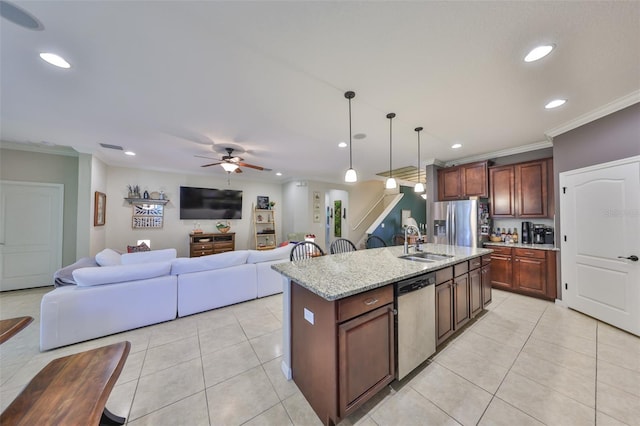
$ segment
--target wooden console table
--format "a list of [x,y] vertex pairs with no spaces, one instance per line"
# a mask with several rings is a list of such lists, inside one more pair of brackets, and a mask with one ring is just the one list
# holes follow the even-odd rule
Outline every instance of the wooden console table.
[[33,321],[33,318],[29,316],[23,316],[25,317],[20,317],[2,320],[0,320],[0,344],[4,343],[23,329]]
[[107,410],[105,406],[109,396],[122,370],[131,347],[130,342],[125,341],[53,360],[38,373],[0,416],[0,425],[107,425],[124,424],[125,419],[114,415]]

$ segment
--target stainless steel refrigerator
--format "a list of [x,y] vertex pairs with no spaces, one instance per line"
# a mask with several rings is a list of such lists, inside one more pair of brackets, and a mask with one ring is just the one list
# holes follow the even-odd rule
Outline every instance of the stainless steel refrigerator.
[[488,202],[483,199],[438,202],[434,202],[433,228],[433,242],[439,244],[444,244],[473,247],[482,247],[483,242],[488,241],[491,227],[489,216]]

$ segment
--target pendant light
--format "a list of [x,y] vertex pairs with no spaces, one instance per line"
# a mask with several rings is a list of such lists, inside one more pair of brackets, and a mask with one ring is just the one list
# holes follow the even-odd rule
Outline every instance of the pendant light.
[[348,100],[349,106],[349,158],[350,156],[349,168],[345,174],[345,182],[350,183],[357,182],[357,175],[356,171],[352,168],[352,134],[351,111],[351,101],[355,96],[355,92],[351,91],[347,91],[344,95]]
[[415,186],[414,188],[414,192],[419,193],[425,192],[425,188],[423,184],[420,180],[420,133],[423,129],[423,127],[417,127],[414,129],[417,133],[418,137],[418,151],[417,164],[418,178],[418,182]]
[[386,189],[393,189],[397,187],[396,180],[392,176],[392,119],[396,117],[396,113],[390,113],[385,116],[389,119],[390,127],[390,160],[389,173],[389,177],[386,181],[385,186]]

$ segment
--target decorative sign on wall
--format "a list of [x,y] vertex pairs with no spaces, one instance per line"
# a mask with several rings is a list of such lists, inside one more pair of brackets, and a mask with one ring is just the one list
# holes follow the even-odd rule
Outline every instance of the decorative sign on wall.
[[163,228],[163,219],[164,205],[158,205],[134,204],[133,207],[132,228],[136,229],[141,228]]

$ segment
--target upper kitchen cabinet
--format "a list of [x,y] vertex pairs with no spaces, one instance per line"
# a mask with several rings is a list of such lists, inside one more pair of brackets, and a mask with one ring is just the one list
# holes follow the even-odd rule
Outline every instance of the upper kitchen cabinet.
[[488,161],[472,163],[441,169],[438,170],[438,201],[444,201],[466,199],[473,196],[482,197],[488,197]]
[[544,218],[553,216],[553,200],[552,165],[551,158],[510,165],[493,167],[489,168],[489,185],[491,217],[538,218]]

